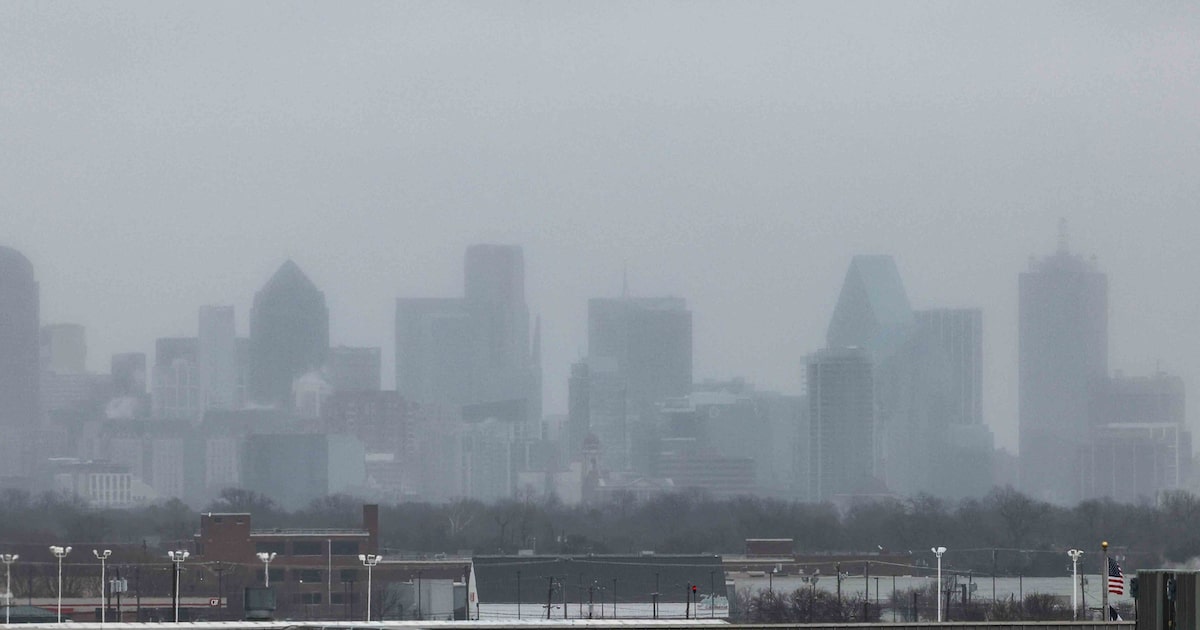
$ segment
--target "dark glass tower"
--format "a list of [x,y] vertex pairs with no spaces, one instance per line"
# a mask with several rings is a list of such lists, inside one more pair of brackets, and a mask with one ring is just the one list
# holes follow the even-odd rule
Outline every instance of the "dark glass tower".
[[293,379],[323,366],[329,347],[329,317],[324,295],[292,260],[287,260],[256,295],[250,317],[249,397],[253,402],[286,408],[291,406]]
[[39,375],[39,286],[35,280],[31,263],[23,254],[6,247],[0,247],[0,431],[34,428],[38,425]]

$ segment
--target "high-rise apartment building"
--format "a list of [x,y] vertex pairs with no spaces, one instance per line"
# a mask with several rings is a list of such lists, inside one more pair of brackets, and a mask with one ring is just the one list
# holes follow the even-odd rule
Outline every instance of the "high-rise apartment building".
[[1089,419],[1088,408],[1092,392],[1108,375],[1108,287],[1106,275],[1099,271],[1095,262],[1069,252],[1064,235],[1060,237],[1059,247],[1055,255],[1032,261],[1030,269],[1019,276],[1019,435],[1022,490],[1041,499],[1062,503],[1074,503],[1082,497],[1079,455],[1088,439]]
[[196,353],[196,372],[203,409],[233,409],[236,403],[238,372],[236,346],[236,331],[234,306],[202,306],[199,311],[199,326]]
[[287,260],[255,296],[250,319],[249,396],[252,402],[287,407],[291,405],[293,381],[298,377],[324,367],[329,345],[329,315],[324,295],[292,260]]
[[825,349],[808,357],[806,369],[807,395],[809,406],[810,453],[809,464],[809,498],[814,501],[824,501],[838,495],[864,494],[875,491],[874,449],[875,398],[874,367],[866,351],[859,348]]

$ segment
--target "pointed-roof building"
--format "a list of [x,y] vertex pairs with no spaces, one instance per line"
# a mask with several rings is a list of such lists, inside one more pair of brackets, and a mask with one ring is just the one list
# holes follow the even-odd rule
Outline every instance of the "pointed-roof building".
[[894,260],[890,255],[858,255],[853,258],[841,290],[827,333],[827,346],[831,348],[860,347],[870,352],[875,360],[879,361],[897,350],[911,336],[915,319]]
[[256,295],[250,317],[249,397],[253,402],[283,407],[291,404],[293,379],[323,367],[329,347],[329,317],[324,295],[292,260],[287,260]]

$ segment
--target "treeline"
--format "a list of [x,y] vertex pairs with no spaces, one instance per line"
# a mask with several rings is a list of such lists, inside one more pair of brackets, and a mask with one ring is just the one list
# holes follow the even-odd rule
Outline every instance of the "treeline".
[[[1072,507],[1054,507],[1005,487],[981,498],[952,502],[929,496],[869,502],[841,510],[830,504],[811,504],[747,497],[719,501],[696,493],[668,494],[641,502],[628,495],[602,505],[566,506],[554,500],[513,499],[490,504],[467,500],[444,504],[406,503],[381,507],[381,544],[389,555],[452,553],[497,554],[532,548],[538,553],[634,553],[649,549],[661,553],[741,553],[746,538],[794,538],[797,553],[870,552],[911,553],[915,564],[928,563],[928,549],[935,544],[949,547],[945,563],[958,570],[1005,575],[1062,575],[1066,548],[1096,549],[1106,539],[1128,569],[1186,562],[1200,554],[1200,497],[1184,492],[1166,493],[1154,504],[1122,504],[1109,501],[1087,501]],[[57,496],[7,491],[0,494],[0,543],[66,543],[101,542],[170,546],[189,543],[199,524],[198,512],[177,501],[131,510],[96,510]],[[282,511],[268,497],[232,488],[201,511],[251,512],[255,527],[359,527],[362,501],[346,496],[329,496],[295,512]]]

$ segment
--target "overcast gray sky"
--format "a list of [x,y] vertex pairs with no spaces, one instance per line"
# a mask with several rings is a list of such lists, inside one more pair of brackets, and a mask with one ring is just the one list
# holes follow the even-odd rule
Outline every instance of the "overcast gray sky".
[[803,355],[819,347],[849,260],[854,253],[895,254],[914,307],[979,306],[985,315],[985,416],[1003,446],[1016,443],[1016,280],[1031,255],[1053,250],[1057,218],[1068,218],[1073,249],[1095,254],[1110,277],[1112,368],[1138,374],[1161,368],[1183,375],[1194,397],[1200,384],[1197,200],[1200,196],[1200,16],[1195,2],[687,3],[410,3],[69,3],[0,2],[0,241],[29,255],[41,283],[43,321],[86,324],[92,368],[105,371],[111,352],[151,349],[154,337],[194,333],[199,304],[233,303],[244,335],[252,294],[289,255],[324,289],[331,305],[332,342],[385,348],[385,384],[392,384],[394,297],[460,294],[463,249],[476,241],[524,245],[531,310],[544,315],[547,412],[564,412],[568,366],[586,350],[586,298],[618,293],[624,264],[634,295],[682,295],[694,308],[696,378],[742,376],[764,388],[798,392]]

